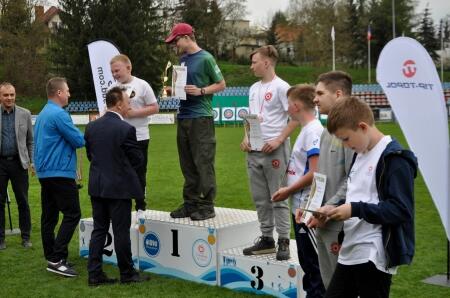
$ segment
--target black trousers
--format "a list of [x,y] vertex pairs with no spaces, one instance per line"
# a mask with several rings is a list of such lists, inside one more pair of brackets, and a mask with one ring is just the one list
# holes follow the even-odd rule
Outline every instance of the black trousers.
[[372,262],[362,263],[364,264],[350,265],[343,265],[338,263],[326,293],[325,297],[329,298],[333,297],[352,298],[360,297],[361,298],[380,298],[389,297],[392,275],[378,270]]
[[144,160],[141,166],[136,169],[137,174],[144,194],[144,198],[136,198],[135,201],[135,207],[136,211],[140,209],[141,210],[146,210],[146,204],[145,200],[146,194],[146,178],[147,170],[148,156],[148,152],[149,140],[142,140],[137,142],[143,155],[144,159]]
[[130,234],[131,218],[131,199],[112,199],[96,197],[91,197],[92,209],[94,224],[94,228],[92,232],[89,246],[88,273],[90,278],[97,278],[102,272],[103,250],[111,221],[114,237],[114,247],[121,276],[125,277],[133,275],[135,272],[132,259]]
[[[81,217],[78,188],[74,179],[57,177],[45,178],[39,179],[41,186],[41,203],[42,207],[41,222],[41,232],[45,258],[49,261],[53,262],[57,262],[68,257],[68,246]],[[55,239],[54,231],[59,219],[59,211],[64,215],[59,228]]]
[[321,276],[318,261],[318,256],[316,252],[309,236],[308,235],[309,229],[304,223],[298,224],[295,220],[295,218],[292,214],[292,220],[294,227],[295,236],[297,247],[297,252],[300,264],[304,272],[303,283],[303,288],[307,294],[306,298],[316,298],[323,297],[325,293],[325,288]]
[[28,195],[29,183],[28,170],[23,169],[22,165],[18,157],[11,160],[1,159],[0,162],[0,240],[4,240],[5,236],[5,206],[7,198],[7,190],[8,182],[11,181],[13,191],[18,206],[19,222],[19,227],[21,231],[21,236],[23,240],[30,240],[31,222],[30,211],[28,201]]
[[214,209],[214,201],[216,194],[216,182],[214,165],[216,148],[215,132],[214,121],[212,117],[203,117],[192,119],[177,119],[177,143],[180,166],[184,177],[183,196],[185,207],[193,209]]

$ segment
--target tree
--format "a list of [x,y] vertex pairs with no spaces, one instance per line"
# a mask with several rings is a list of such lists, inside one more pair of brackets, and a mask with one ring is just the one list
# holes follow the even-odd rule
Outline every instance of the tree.
[[267,32],[267,44],[273,45],[277,46],[277,36],[276,32],[277,30],[277,26],[283,25],[282,26],[289,24],[286,16],[283,12],[279,11],[277,11],[274,15],[272,19],[270,27],[268,31]]
[[438,56],[436,52],[440,48],[438,39],[436,38],[436,34],[433,20],[431,16],[430,10],[427,5],[424,10],[422,18],[417,31],[417,40],[426,48],[433,60],[437,60]]
[[152,0],[138,0],[134,1],[116,0],[59,0],[62,11],[60,16],[63,26],[58,29],[51,46],[50,56],[53,63],[53,73],[65,76],[68,80],[74,98],[82,100],[90,100],[95,97],[94,92],[88,54],[86,45],[91,41],[98,39],[107,39],[112,41],[117,45],[121,52],[129,56],[133,64],[133,74],[149,82],[156,94],[161,86],[160,76],[165,65],[164,61],[167,56],[163,42],[164,36],[161,30],[161,20],[158,3]]
[[[376,65],[378,58],[384,46],[393,38],[392,31],[392,0],[371,0],[368,6],[368,10],[367,14],[370,18],[372,33],[371,52],[373,64]],[[415,19],[414,10],[414,2],[405,0],[395,0],[395,20],[396,36],[402,35],[409,36],[413,36],[412,30],[414,26]]]
[[222,16],[222,21],[225,20],[240,20],[244,19],[247,13],[246,8],[246,4],[247,0],[218,0],[218,4],[220,8]]
[[[343,10],[338,18],[343,20],[344,25],[342,33],[349,37],[349,39],[346,43],[339,45],[344,47],[344,52],[342,53],[349,65],[356,66],[361,66],[366,61],[367,51],[367,30],[369,23],[366,13],[366,7],[365,0],[346,0]],[[343,13],[344,17],[341,17]]]
[[32,17],[33,1],[21,0],[1,0],[0,5],[0,58],[3,68],[3,80],[9,81],[15,85],[18,93],[31,96],[39,94],[43,95],[42,87],[45,83],[47,68],[46,62],[43,50],[48,34],[46,26],[40,21],[36,20]]
[[220,25],[222,21],[222,14],[216,0],[180,0],[181,4],[179,8],[182,21],[191,25],[195,30],[196,39],[200,46],[213,53],[213,54],[217,54],[219,50],[218,47],[218,37]]

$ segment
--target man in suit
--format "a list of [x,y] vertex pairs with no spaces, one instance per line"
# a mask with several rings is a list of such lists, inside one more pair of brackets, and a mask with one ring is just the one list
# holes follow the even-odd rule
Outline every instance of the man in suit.
[[120,87],[113,87],[106,94],[106,101],[107,111],[104,116],[88,124],[85,131],[85,135],[87,156],[91,163],[90,167],[88,191],[91,199],[94,224],[89,247],[88,272],[88,285],[93,286],[115,283],[116,279],[108,278],[102,270],[102,255],[104,245],[111,221],[114,237],[114,244],[117,257],[121,283],[139,282],[149,280],[148,276],[140,275],[133,267],[130,236],[132,198],[142,199],[144,195],[136,170],[143,163],[143,156],[136,138],[136,129],[123,120],[130,108],[129,96],[125,93],[125,89]]
[[0,145],[1,149],[0,156],[0,250],[6,249],[5,238],[5,206],[7,195],[7,187],[10,179],[18,207],[19,215],[19,226],[21,231],[22,243],[23,247],[28,248],[32,246],[30,239],[31,224],[30,211],[28,201],[28,192],[29,184],[28,169],[33,166],[31,163],[33,151],[33,137],[31,117],[30,111],[16,105],[15,104],[16,95],[14,86],[10,83],[5,82],[0,84],[0,99],[1,103],[0,120],[0,132],[1,130]]

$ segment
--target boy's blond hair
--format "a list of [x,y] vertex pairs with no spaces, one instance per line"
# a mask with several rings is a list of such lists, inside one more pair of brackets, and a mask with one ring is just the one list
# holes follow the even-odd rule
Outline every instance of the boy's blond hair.
[[371,109],[367,103],[361,100],[357,97],[352,96],[341,99],[334,104],[328,116],[327,123],[327,129],[331,134],[335,133],[339,129],[346,129],[357,130],[359,123],[364,122],[370,126],[374,126],[374,118],[373,113]]
[[277,49],[272,45],[265,45],[253,51],[250,55],[250,61],[255,54],[258,53],[262,56],[269,59],[275,67],[279,57]]
[[124,64],[131,65],[131,61],[127,55],[123,54],[120,54],[113,57],[110,62],[110,65],[116,62],[123,62]]
[[290,100],[302,102],[305,108],[309,110],[314,110],[315,106],[314,102],[313,102],[315,95],[315,88],[313,85],[307,84],[297,84],[299,85],[292,86],[287,92],[287,96]]

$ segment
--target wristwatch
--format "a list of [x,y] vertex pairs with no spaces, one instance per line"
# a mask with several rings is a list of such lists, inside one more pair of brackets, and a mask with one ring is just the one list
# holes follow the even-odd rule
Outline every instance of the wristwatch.
[[205,88],[201,88],[201,95],[205,95],[206,93],[206,92]]

